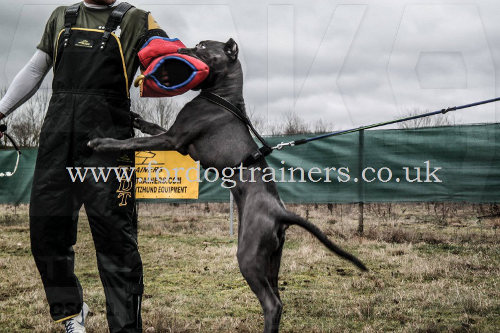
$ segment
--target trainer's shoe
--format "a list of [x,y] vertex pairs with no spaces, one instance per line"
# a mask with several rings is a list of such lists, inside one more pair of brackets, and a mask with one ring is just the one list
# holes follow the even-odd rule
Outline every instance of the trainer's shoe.
[[78,316],[72,318],[64,322],[66,333],[86,333],[85,327],[85,320],[88,314],[89,310],[89,308],[86,303],[83,303],[82,309]]

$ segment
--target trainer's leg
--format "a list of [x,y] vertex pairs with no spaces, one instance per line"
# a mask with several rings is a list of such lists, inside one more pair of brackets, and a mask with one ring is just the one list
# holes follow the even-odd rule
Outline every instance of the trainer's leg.
[[33,255],[43,283],[52,318],[57,321],[63,321],[77,315],[80,311],[83,303],[82,296],[82,289],[78,280],[74,273],[74,255],[73,246],[76,242],[78,211],[80,206],[69,184],[60,186],[54,185],[54,179],[50,182],[42,178],[38,180],[35,176],[30,203],[30,226],[31,250]]
[[137,217],[135,203],[134,187],[128,182],[118,183],[115,178],[108,181],[96,183],[92,181],[86,183],[86,187],[84,203],[89,220],[96,249],[98,266],[106,297],[107,315],[110,332],[142,332],[141,303],[143,290],[142,269],[142,262],[138,251],[137,236]]

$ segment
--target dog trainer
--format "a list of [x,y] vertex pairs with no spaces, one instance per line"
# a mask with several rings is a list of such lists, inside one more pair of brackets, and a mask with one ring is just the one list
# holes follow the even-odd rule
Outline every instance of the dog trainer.
[[83,203],[88,217],[96,250],[100,277],[105,290],[108,325],[111,332],[142,332],[141,311],[141,296],[143,292],[143,270],[137,242],[137,217],[133,183],[109,178],[108,182],[96,182],[88,176],[83,183],[72,183],[65,167],[102,166],[133,166],[133,155],[126,153],[95,153],[85,145],[91,138],[102,137],[125,139],[133,136],[132,117],[130,111],[129,86],[138,67],[136,54],[141,45],[152,36],[168,37],[148,12],[137,9],[126,3],[113,0],[87,0],[71,6],[57,8],[48,20],[42,39],[34,56],[15,78],[0,104],[0,120],[33,96],[50,68],[54,68],[53,91],[47,114],[42,127],[30,203],[30,228],[32,252],[43,282],[52,318],[58,322],[65,322],[66,332],[85,332],[84,320],[89,308],[83,301],[82,289],[74,271],[74,255],[73,246],[76,242],[78,213]]

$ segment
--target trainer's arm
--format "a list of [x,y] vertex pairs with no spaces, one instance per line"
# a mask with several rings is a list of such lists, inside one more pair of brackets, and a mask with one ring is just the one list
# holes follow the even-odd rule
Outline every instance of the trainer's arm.
[[39,88],[45,76],[52,66],[52,59],[48,54],[40,50],[37,50],[32,58],[16,76],[12,82],[3,98],[0,101],[0,120],[12,112],[34,95]]

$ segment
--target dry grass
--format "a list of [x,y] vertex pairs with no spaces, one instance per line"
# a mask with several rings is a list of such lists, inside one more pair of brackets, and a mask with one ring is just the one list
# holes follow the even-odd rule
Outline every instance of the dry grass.
[[[389,205],[365,205],[365,234],[361,237],[356,235],[357,205],[290,205],[290,209],[308,217],[338,243],[361,258],[372,271],[362,275],[350,264],[325,251],[321,244],[300,228],[293,227],[288,230],[280,277],[280,286],[284,308],[281,328],[285,332],[500,332],[500,252],[498,231],[500,224],[492,206],[450,205],[433,204]],[[235,256],[237,243],[235,237],[229,237],[228,204],[156,205],[140,204],[140,246],[144,265],[146,286],[143,305],[144,328],[146,332],[259,332],[263,324],[260,305],[239,272]],[[61,325],[51,323],[40,280],[30,254],[27,208],[0,206],[0,332],[61,332]],[[93,311],[88,323],[88,332],[107,332],[103,291],[98,277],[93,246],[86,218],[82,215],[79,229],[76,270],[85,291],[85,299]]]

